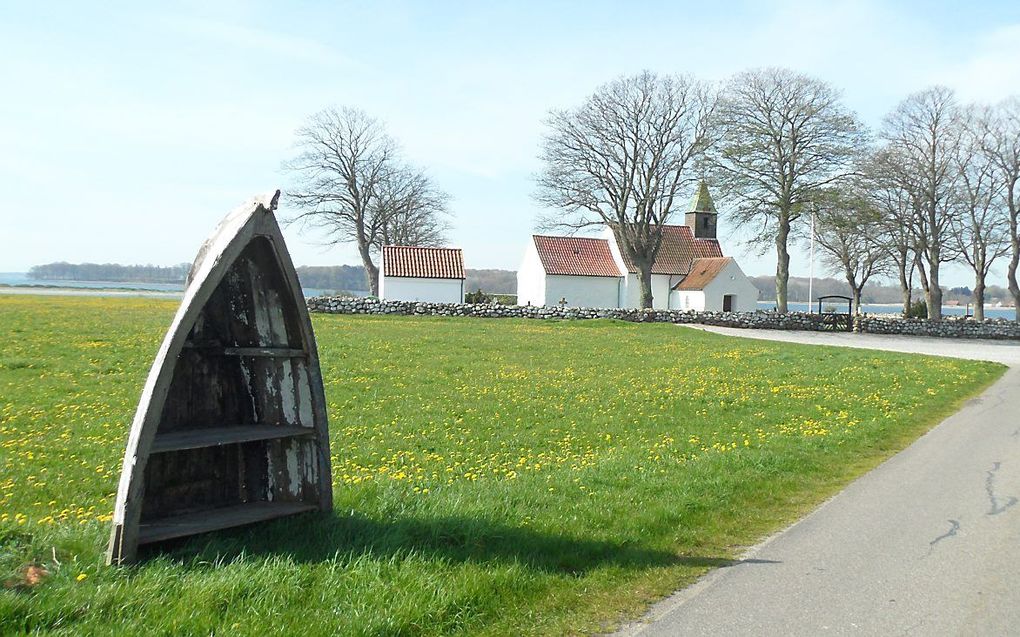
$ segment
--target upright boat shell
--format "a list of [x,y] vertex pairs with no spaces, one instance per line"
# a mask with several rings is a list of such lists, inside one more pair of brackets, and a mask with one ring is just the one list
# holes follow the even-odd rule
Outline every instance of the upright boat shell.
[[326,405],[315,339],[301,289],[274,214],[280,192],[270,195],[259,197],[231,212],[203,245],[193,265],[183,300],[153,363],[135,415],[127,445],[114,513],[107,562],[120,565],[136,560],[137,546],[312,510],[332,509],[331,475]]

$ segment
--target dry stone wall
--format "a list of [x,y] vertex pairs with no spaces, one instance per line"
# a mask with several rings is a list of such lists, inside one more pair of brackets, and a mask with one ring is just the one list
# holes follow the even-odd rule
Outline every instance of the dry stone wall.
[[957,319],[949,318],[937,323],[924,319],[906,319],[865,315],[855,318],[854,331],[877,334],[893,334],[957,338],[971,338],[1005,340],[1020,340],[1020,323],[1003,319],[993,319],[982,322],[966,319]]
[[[484,318],[577,319],[609,318],[633,322],[645,322],[712,325],[739,328],[821,331],[826,328],[817,314],[760,311],[744,313],[703,312],[675,310],[647,310],[616,308],[594,308],[523,306],[488,304],[456,304],[398,301],[383,301],[359,298],[335,297],[314,297],[307,300],[310,312],[342,314],[462,316]],[[855,318],[853,331],[884,334],[900,334],[960,338],[1020,339],[1020,325],[1012,321],[998,320],[980,323],[970,320],[946,320],[938,324],[922,319],[903,320],[898,318],[864,316]]]

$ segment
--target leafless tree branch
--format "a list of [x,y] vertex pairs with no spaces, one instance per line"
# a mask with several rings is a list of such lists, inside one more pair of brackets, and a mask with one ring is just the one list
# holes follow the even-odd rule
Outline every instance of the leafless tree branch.
[[544,168],[537,178],[536,200],[552,210],[540,219],[540,227],[573,231],[594,226],[608,226],[617,233],[621,247],[640,271],[643,307],[652,306],[651,269],[661,244],[662,226],[672,219],[677,198],[687,191],[695,177],[693,168],[711,142],[709,123],[717,102],[715,92],[705,83],[683,76],[662,76],[646,71],[634,76],[622,77],[598,88],[580,108],[550,112],[541,152]]

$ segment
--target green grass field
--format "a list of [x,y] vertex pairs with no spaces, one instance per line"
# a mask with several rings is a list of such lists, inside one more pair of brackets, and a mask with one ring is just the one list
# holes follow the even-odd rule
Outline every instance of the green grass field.
[[144,377],[177,304],[163,301],[0,296],[0,633],[223,635],[308,634],[438,635],[587,633],[606,630],[799,516],[914,439],[1003,372],[998,365],[864,351],[796,346],[727,338],[670,325],[394,317],[314,316],[329,404],[336,511],[181,542],[134,568],[108,568],[101,564],[124,445]]

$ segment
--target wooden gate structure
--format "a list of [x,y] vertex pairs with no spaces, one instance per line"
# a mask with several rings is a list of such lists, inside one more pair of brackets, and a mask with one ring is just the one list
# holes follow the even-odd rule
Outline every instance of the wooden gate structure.
[[[817,298],[818,304],[818,314],[821,320],[821,326],[823,330],[832,331],[845,331],[849,332],[853,330],[853,298],[841,295],[826,295]],[[848,308],[846,313],[832,311],[823,312],[823,301],[838,299],[841,302],[846,302]]]
[[316,344],[302,291],[274,214],[280,193],[257,198],[231,212],[203,245],[193,264],[182,302],[150,370],[130,431],[114,512],[107,563],[122,564],[136,560],[138,546],[310,511],[332,509],[332,488],[326,406]]

